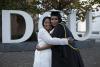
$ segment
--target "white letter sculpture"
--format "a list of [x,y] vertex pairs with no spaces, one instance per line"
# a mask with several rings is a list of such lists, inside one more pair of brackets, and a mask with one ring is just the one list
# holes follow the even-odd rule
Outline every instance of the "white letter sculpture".
[[[33,21],[30,15],[23,11],[15,10],[2,10],[2,43],[17,43],[22,42],[26,40],[31,36],[33,32],[33,27],[34,29],[33,25],[34,27],[33,22]],[[19,38],[21,39],[12,40],[11,37],[11,19],[10,21],[11,17],[11,14],[18,14],[22,16],[25,20],[26,26],[25,32],[23,36],[24,37]]]
[[76,10],[72,10],[69,16],[69,19],[70,29],[73,35],[76,40],[83,41],[89,38],[92,32],[92,15],[91,11],[87,13],[86,20],[86,32],[83,37],[79,37],[76,30],[76,21],[77,23],[76,18],[76,13],[77,11]]

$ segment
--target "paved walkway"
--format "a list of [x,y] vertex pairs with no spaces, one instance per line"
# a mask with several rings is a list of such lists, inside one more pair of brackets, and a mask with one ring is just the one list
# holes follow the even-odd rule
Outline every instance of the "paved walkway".
[[33,55],[34,57],[33,52],[8,52],[6,53],[0,53],[0,67],[32,67],[33,61]]
[[[17,52],[0,52],[0,67],[32,67],[34,58],[34,51],[21,51]],[[100,51],[99,53],[100,49],[100,43],[96,43],[98,44],[95,44],[90,47],[85,48],[81,48],[80,51],[84,61],[85,65],[85,67],[100,67]]]

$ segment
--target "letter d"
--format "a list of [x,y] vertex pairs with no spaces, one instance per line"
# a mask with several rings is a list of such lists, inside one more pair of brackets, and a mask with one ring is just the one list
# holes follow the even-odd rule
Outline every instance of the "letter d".
[[[2,43],[17,43],[22,42],[26,40],[32,35],[33,30],[34,26],[33,28],[34,24],[33,26],[33,21],[30,15],[23,11],[17,10],[2,10]],[[22,16],[25,20],[26,28],[25,27],[25,32],[23,36],[24,37],[19,38],[21,39],[12,40],[11,37],[11,19],[10,21],[11,17],[11,14],[18,14]]]

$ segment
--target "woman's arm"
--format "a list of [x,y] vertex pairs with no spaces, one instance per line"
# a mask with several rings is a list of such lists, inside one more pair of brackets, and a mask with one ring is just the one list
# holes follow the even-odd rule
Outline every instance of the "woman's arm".
[[[53,45],[47,44],[49,45],[45,45],[41,47],[38,45],[36,47],[37,50],[39,51],[51,48],[55,45]],[[73,41],[74,39],[70,37],[68,38],[69,40],[68,41],[70,44],[74,42]]]
[[48,44],[57,45],[67,45],[68,43],[68,39],[66,38],[61,39],[59,38],[52,38],[48,32],[44,29],[40,29],[42,30],[39,30],[38,35],[38,39],[42,39],[44,41]]

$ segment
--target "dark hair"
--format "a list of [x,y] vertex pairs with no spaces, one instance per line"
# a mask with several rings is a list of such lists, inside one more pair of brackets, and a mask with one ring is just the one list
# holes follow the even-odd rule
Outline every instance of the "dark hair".
[[44,17],[42,23],[43,27],[44,25],[44,23],[46,19],[52,20],[51,19],[50,17]]
[[62,21],[60,12],[58,11],[52,11],[51,14],[51,18],[53,16],[57,16],[60,24],[61,20]]

